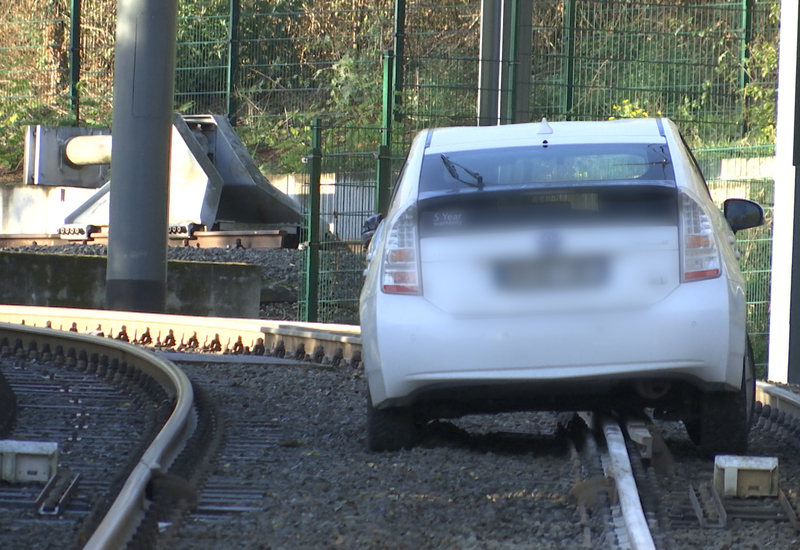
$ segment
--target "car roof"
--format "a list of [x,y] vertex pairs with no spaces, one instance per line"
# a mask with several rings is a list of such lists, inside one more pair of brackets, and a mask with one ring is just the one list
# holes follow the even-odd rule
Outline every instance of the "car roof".
[[426,140],[429,153],[451,150],[467,150],[529,145],[546,140],[552,144],[587,143],[619,143],[642,142],[656,143],[665,141],[663,127],[661,119],[649,118],[603,121],[567,121],[527,123],[494,126],[450,127],[430,130]]

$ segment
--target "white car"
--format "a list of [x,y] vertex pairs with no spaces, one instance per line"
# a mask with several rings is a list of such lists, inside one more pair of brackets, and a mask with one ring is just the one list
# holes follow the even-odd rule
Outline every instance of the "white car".
[[635,119],[618,121],[533,123],[490,127],[445,128],[422,131],[414,141],[394,191],[387,217],[367,223],[368,263],[360,304],[364,364],[368,386],[367,440],[372,451],[413,447],[420,427],[430,420],[471,414],[533,410],[612,410],[623,413],[653,408],[657,417],[683,421],[692,440],[708,454],[745,452],[755,389],[753,359],[746,331],[745,287],[737,263],[734,232],[763,224],[763,210],[754,202],[732,199],[725,202],[725,215],[715,206],[698,165],[673,122],[667,119]]

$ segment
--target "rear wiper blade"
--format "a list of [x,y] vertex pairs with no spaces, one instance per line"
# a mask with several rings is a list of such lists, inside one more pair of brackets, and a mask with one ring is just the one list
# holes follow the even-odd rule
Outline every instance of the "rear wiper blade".
[[[483,178],[480,174],[469,169],[459,164],[454,162],[444,154],[441,154],[440,157],[448,172],[452,178],[466,185],[482,190],[484,187]],[[475,181],[474,183],[463,179],[458,174],[457,167],[462,169],[467,174],[472,177]]]
[[667,158],[665,158],[658,161],[639,163],[623,163],[615,164],[612,166],[640,166],[663,165],[672,164]]

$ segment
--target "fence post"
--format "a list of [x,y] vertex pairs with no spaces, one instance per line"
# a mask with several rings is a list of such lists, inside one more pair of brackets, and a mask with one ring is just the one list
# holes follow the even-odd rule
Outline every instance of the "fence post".
[[565,68],[565,80],[564,109],[567,120],[571,120],[574,101],[574,67],[576,43],[575,29],[576,9],[576,0],[567,0],[565,7],[566,12],[564,16],[566,20],[564,26],[566,36],[565,40],[567,51],[567,56]]
[[515,35],[513,24],[513,12],[515,0],[499,0],[500,8],[499,12],[498,49],[497,69],[498,73],[497,108],[495,115],[496,125],[508,124],[507,116],[509,105],[512,100],[512,92],[513,86],[510,76],[514,60],[513,43]]
[[71,0],[70,27],[70,104],[72,113],[75,118],[75,125],[78,126],[80,122],[79,103],[79,91],[78,87],[80,79],[80,46],[81,24],[81,0]]
[[394,120],[400,121],[400,112],[393,107],[402,103],[403,72],[406,10],[406,0],[395,0],[395,23],[393,44],[394,50],[394,58],[393,75],[392,79],[393,83],[393,100],[392,111]]
[[321,120],[317,118],[313,120],[312,135],[312,146],[308,158],[310,166],[309,173],[308,230],[308,244],[306,250],[306,286],[305,290],[306,304],[304,315],[304,321],[313,322],[318,320],[319,279],[320,263],[319,259],[320,245],[320,193],[321,171]]
[[227,116],[233,126],[236,122],[236,110],[235,87],[238,70],[239,56],[239,33],[240,11],[240,0],[229,0],[229,27],[227,81],[226,84],[226,106]]
[[390,49],[383,53],[383,104],[381,140],[377,156],[377,166],[375,208],[376,212],[386,214],[391,192],[391,136],[393,113],[393,65],[394,54]]

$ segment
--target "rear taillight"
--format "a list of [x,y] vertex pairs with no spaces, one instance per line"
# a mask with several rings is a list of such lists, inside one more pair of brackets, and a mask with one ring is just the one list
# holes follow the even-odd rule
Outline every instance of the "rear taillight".
[[685,193],[679,193],[680,207],[681,247],[682,282],[687,282],[714,278],[719,276],[721,272],[721,262],[718,248],[715,239],[711,219],[702,206],[695,200]]
[[421,279],[419,271],[418,250],[418,236],[415,206],[411,206],[395,219],[389,228],[383,253],[381,281],[382,290],[387,293],[410,294],[421,294]]

